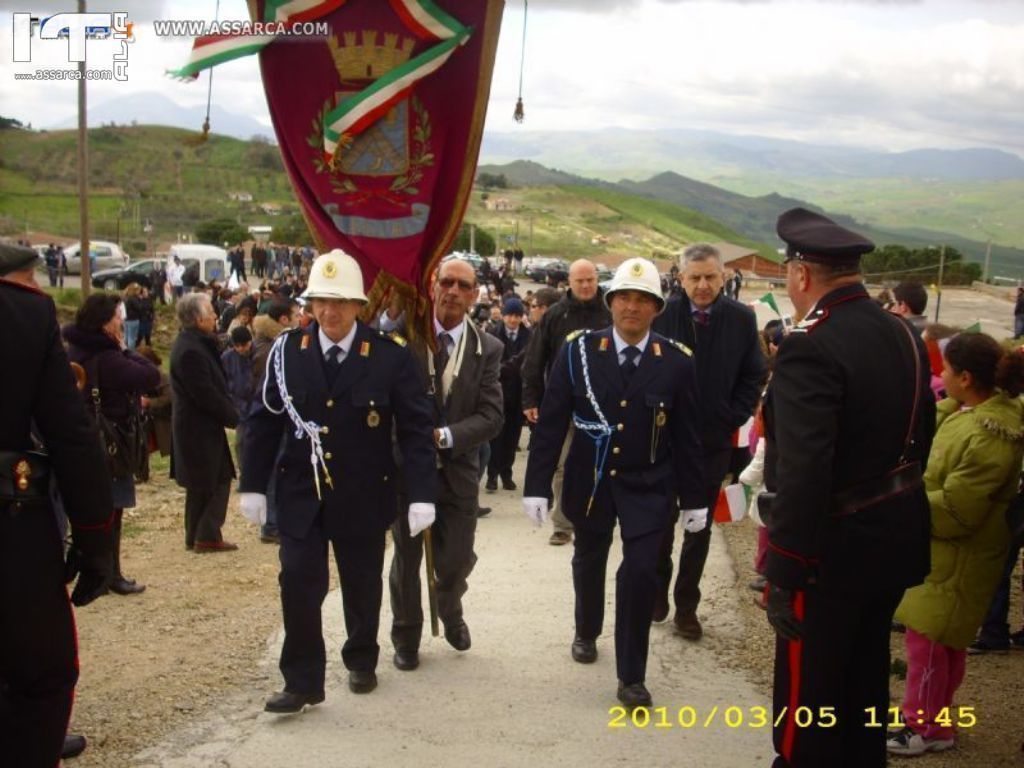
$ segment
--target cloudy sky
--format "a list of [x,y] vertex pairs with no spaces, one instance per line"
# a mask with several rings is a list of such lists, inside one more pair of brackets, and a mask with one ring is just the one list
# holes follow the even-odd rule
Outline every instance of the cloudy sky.
[[[692,128],[899,150],[927,147],[995,146],[1024,155],[1024,3],[1019,0],[808,0],[802,1],[532,0],[527,24],[524,97],[527,121],[520,127],[511,120],[518,84],[523,15],[522,0],[507,0],[487,125],[489,131],[597,129],[614,126],[634,128]],[[94,103],[157,91],[185,107],[205,103],[206,82],[182,84],[162,76],[163,71],[186,60],[191,40],[153,37],[151,19],[212,19],[217,0],[126,1],[138,40],[130,49],[128,83],[92,83],[89,97]],[[37,66],[67,66],[60,45],[34,41],[32,65],[13,65],[11,10],[43,14],[74,9],[70,0],[2,0],[0,23],[0,113],[40,127],[62,123],[75,115],[75,87],[70,83],[14,81],[13,73]],[[222,107],[270,124],[254,58],[218,67],[213,94]],[[245,0],[221,0],[221,18],[245,18]],[[90,66],[109,66],[110,50],[90,41]],[[107,11],[114,6],[93,1],[89,8]]]

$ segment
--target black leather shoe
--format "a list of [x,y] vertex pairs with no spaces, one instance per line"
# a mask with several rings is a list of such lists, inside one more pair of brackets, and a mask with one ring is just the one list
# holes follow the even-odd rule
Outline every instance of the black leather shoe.
[[394,666],[401,671],[411,671],[417,669],[419,665],[418,651],[414,650],[396,650],[393,657]]
[[109,588],[111,592],[121,595],[125,595],[138,594],[144,592],[146,588],[145,585],[138,584],[135,580],[126,579],[122,575],[113,579]]
[[666,620],[669,612],[669,603],[667,595],[659,592],[656,596],[655,603],[652,615],[652,622],[656,623],[660,623]]
[[270,695],[265,704],[265,711],[275,713],[295,713],[301,711],[304,706],[321,703],[324,699],[324,693],[298,693],[283,691]]
[[453,648],[459,651],[467,651],[471,646],[471,637],[468,627],[463,620],[453,626],[445,626],[445,638]]
[[364,694],[373,691],[377,686],[377,679],[374,670],[350,670],[348,684],[350,691],[357,694]]
[[87,743],[86,738],[80,734],[67,733],[64,738],[63,748],[61,754],[61,759],[68,759],[76,757],[86,750]]
[[652,699],[651,695],[643,683],[635,683],[627,685],[620,681],[618,687],[617,698],[626,708],[648,707],[652,707]]
[[482,518],[488,516],[492,511],[492,507],[482,507],[478,506],[477,513],[477,518]]
[[697,616],[695,611],[681,612],[677,612],[674,621],[679,635],[688,640],[693,641],[698,641],[702,638],[703,632],[702,626]]
[[595,662],[597,658],[597,652],[596,641],[592,640],[586,640],[576,635],[571,647],[571,654],[574,661],[583,664],[590,664]]
[[502,479],[502,485],[503,489],[509,491],[513,491],[517,490],[518,486],[511,478],[506,479]]
[[485,484],[485,490],[489,492],[495,492],[497,489],[497,479],[493,477],[488,477]]

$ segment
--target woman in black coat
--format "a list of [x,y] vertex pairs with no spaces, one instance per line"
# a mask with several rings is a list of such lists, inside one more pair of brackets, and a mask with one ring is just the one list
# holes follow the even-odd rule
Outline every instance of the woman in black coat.
[[224,429],[238,425],[239,416],[230,396],[225,375],[222,369],[215,331],[217,318],[207,294],[195,293],[186,295],[179,300],[176,310],[182,329],[175,341],[171,352],[170,371],[173,398],[171,475],[186,491],[185,527],[186,531],[186,547],[197,552],[217,552],[237,549],[236,545],[223,541],[221,529],[225,519],[231,481],[236,475]]
[[[106,418],[123,427],[128,427],[130,422],[138,414],[142,394],[156,389],[160,381],[159,369],[144,358],[125,348],[124,329],[124,305],[119,295],[99,293],[89,296],[77,312],[75,322],[63,329],[64,338],[68,342],[70,360],[82,366],[86,373],[87,384],[83,391],[89,411],[93,411],[91,392],[94,385],[98,387],[101,411]],[[123,511],[136,505],[134,477],[130,472],[121,477],[112,477],[114,549],[112,591],[124,595],[141,593],[146,587],[133,580],[125,578],[121,570],[120,553]]]

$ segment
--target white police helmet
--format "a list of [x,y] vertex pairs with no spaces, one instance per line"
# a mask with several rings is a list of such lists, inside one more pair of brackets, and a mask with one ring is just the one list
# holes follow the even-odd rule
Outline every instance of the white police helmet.
[[654,264],[646,259],[636,257],[628,259],[619,265],[607,290],[604,295],[605,304],[610,307],[611,296],[618,291],[633,290],[649,294],[657,299],[659,306],[659,311],[664,308],[665,302],[661,289],[661,278]]
[[340,249],[335,249],[317,257],[311,266],[307,288],[301,297],[306,300],[315,298],[332,299],[343,299],[367,302],[363,287],[363,279],[361,270],[355,259]]

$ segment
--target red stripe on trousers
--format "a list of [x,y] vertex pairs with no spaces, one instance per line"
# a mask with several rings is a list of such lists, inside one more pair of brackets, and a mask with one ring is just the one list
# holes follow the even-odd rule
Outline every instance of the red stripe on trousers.
[[[789,641],[788,653],[789,669],[789,698],[787,715],[782,744],[782,754],[788,763],[792,763],[792,756],[797,728],[796,715],[800,699],[801,672],[800,668],[802,657],[802,638],[794,641]],[[802,590],[795,591],[793,606],[796,618],[802,623],[805,615],[804,594]]]

